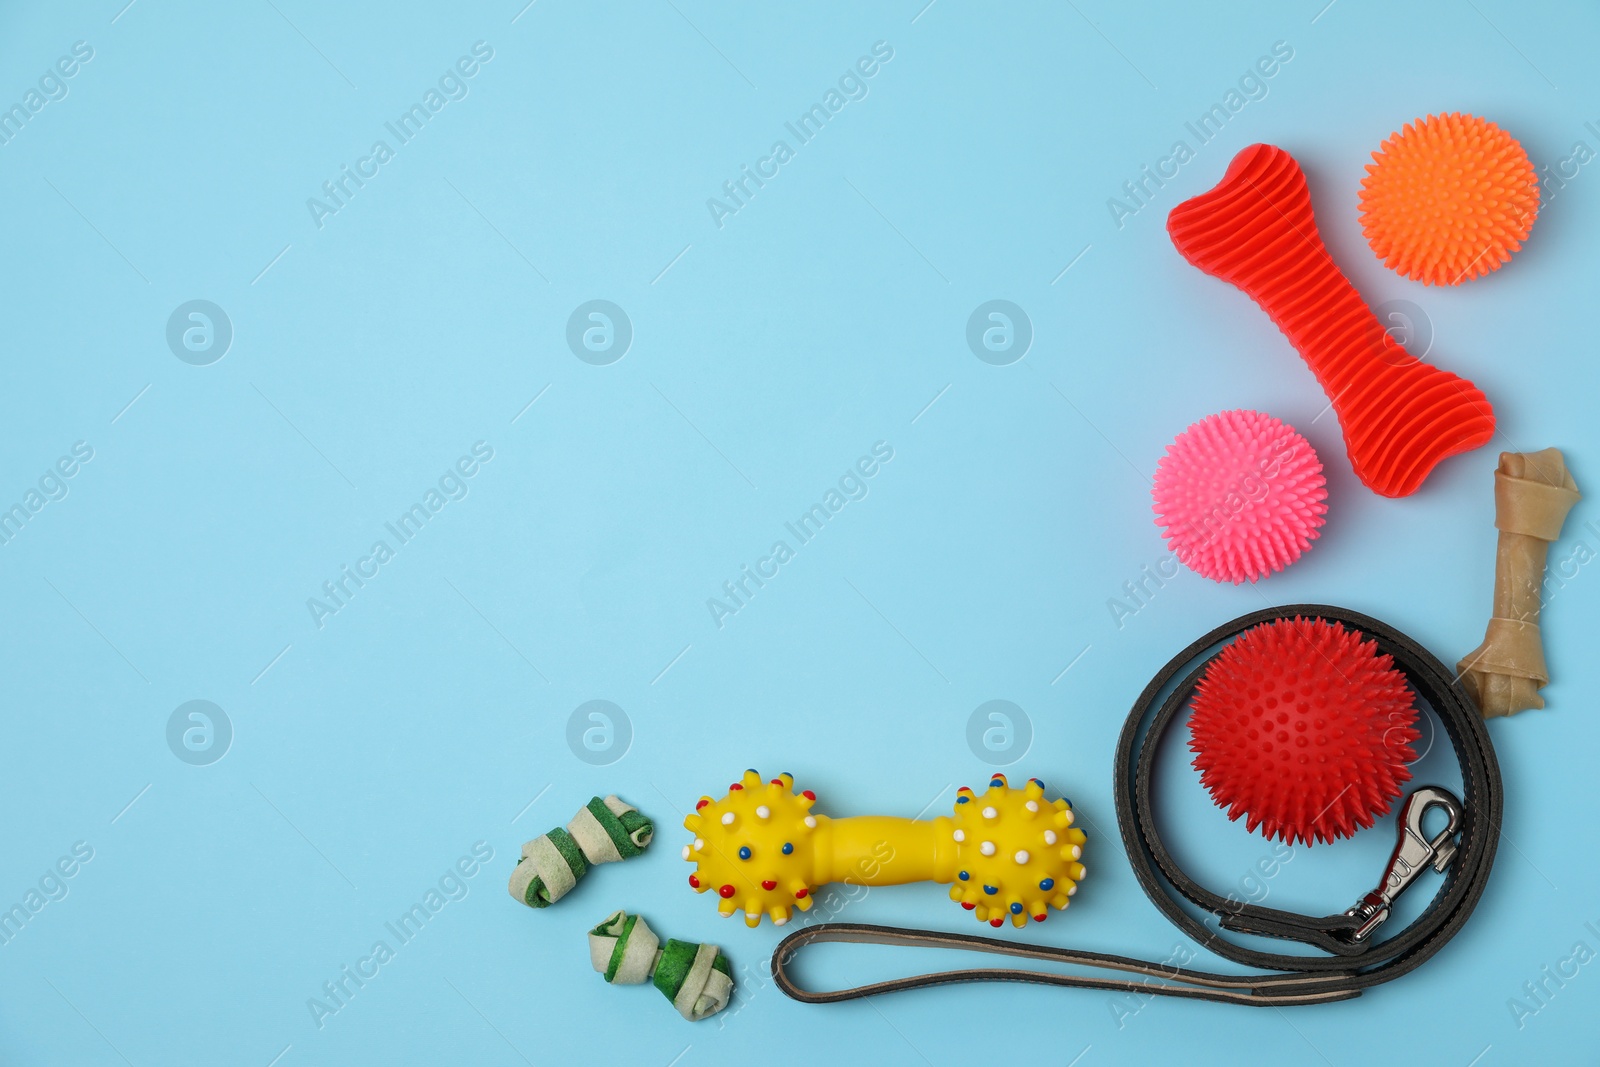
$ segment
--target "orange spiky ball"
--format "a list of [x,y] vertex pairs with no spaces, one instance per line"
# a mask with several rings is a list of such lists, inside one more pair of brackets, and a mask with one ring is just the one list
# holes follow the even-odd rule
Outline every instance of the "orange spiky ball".
[[1519,249],[1531,230],[1540,202],[1537,172],[1521,144],[1493,122],[1460,112],[1422,117],[1384,141],[1367,168],[1360,197],[1362,230],[1370,246],[1386,266],[1411,279],[1431,285],[1455,285],[1498,269]]
[[1299,618],[1264,623],[1247,631],[1215,656],[1207,666],[1191,701],[1191,749],[1204,786],[1231,821],[1245,814],[1247,829],[1291,843],[1344,839],[1386,813],[1411,774],[1407,764],[1418,758],[1410,744],[1418,739],[1416,701],[1404,677],[1370,637],[1327,620]]

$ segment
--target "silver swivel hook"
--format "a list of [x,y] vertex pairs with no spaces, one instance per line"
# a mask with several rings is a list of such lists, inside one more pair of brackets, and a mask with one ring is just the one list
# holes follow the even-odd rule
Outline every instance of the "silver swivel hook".
[[[1416,789],[1407,796],[1398,817],[1399,832],[1396,846],[1379,885],[1344,913],[1360,921],[1359,926],[1346,936],[1353,942],[1362,942],[1389,917],[1392,904],[1428,866],[1441,874],[1457,854],[1458,843],[1454,840],[1462,824],[1462,805],[1453,794],[1439,787],[1428,786]],[[1448,825],[1430,840],[1423,833],[1423,821],[1427,811],[1435,806],[1443,808],[1448,816]]]

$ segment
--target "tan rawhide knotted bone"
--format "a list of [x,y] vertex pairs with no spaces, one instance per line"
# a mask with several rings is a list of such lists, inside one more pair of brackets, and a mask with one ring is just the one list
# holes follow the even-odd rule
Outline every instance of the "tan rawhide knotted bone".
[[1549,544],[1558,539],[1567,514],[1581,496],[1558,448],[1529,453],[1502,453],[1495,477],[1496,526],[1499,531],[1492,612],[1483,643],[1458,663],[1461,680],[1485,718],[1545,707],[1538,690],[1549,682],[1539,625],[1542,588]]

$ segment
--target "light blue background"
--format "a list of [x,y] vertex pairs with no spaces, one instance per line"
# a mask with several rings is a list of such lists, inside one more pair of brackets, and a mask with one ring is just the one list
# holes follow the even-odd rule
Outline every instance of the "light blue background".
[[[1456,290],[1432,291],[1385,271],[1360,238],[1355,201],[1366,155],[1407,119],[1458,108],[1500,121],[1543,168],[1600,141],[1595,9],[1583,3],[1180,3],[719,5],[692,0],[347,4],[101,0],[6,7],[0,18],[0,103],[9,106],[80,39],[94,56],[0,152],[6,383],[0,394],[0,502],[9,507],[79,440],[95,455],[0,553],[5,730],[0,905],[10,907],[80,840],[94,856],[0,953],[0,1058],[11,1064],[989,1062],[1593,1063],[1600,965],[1588,964],[1520,1025],[1508,1003],[1600,926],[1594,834],[1597,568],[1580,568],[1548,606],[1549,709],[1491,725],[1508,788],[1501,858],[1473,922],[1422,970],[1351,1003],[1276,1012],[1006,986],[950,988],[821,1009],[789,1002],[760,978],[779,931],[724,922],[683,884],[681,812],[752,765],[816,789],[830,814],[936,812],[990,770],[966,745],[967,718],[985,700],[1014,700],[1032,721],[1032,749],[1012,768],[1070,794],[1090,827],[1089,878],[1070,911],[1014,937],[1164,958],[1182,942],[1135,886],[1114,833],[1111,747],[1131,701],[1161,662],[1207,627],[1269,603],[1332,601],[1390,620],[1452,662],[1479,641],[1489,606],[1495,453],[1561,445],[1585,485],[1596,453],[1594,307],[1600,166],[1585,167],[1545,206],[1528,246],[1507,269]],[[1445,463],[1413,499],[1381,500],[1356,483],[1314,380],[1261,312],[1174,254],[1163,217],[1255,140],[1281,144],[1302,161],[1332,254],[1370,301],[1417,304],[1435,361],[1474,379],[1497,404],[1495,444]],[[1327,463],[1331,506],[1324,537],[1301,563],[1256,587],[1218,587],[1185,571],[1118,627],[1107,602],[1163,556],[1146,482],[1165,444],[1195,418],[1229,407],[1259,407],[1301,428]],[[617,906],[642,911],[663,936],[721,941],[740,968],[740,1000],[718,1021],[689,1026],[651,989],[609,988],[589,970],[582,932]],[[656,816],[661,834],[646,857],[598,870],[561,906],[535,914],[505,896],[518,846],[610,790]],[[895,455],[832,523],[719,629],[705,605],[879,440]],[[481,840],[496,857],[376,977],[319,1028],[306,1003]],[[720,229],[705,206],[879,40],[894,50],[867,88]],[[305,606],[479,440],[494,460],[321,629]],[[1294,56],[1147,207],[1117,227],[1106,204],[1280,40]],[[305,206],[479,40],[494,58],[321,229]],[[1380,829],[1287,863],[1265,886],[1273,903],[1324,914],[1373,885],[1392,838]],[[1165,794],[1182,857],[1219,886],[1241,880],[1270,846],[1221,818],[1179,762]],[[842,918],[980,933],[935,885],[831,899]],[[1036,337],[1022,362],[992,367],[966,348],[967,315],[990,298],[1025,307]],[[636,335],[619,363],[590,366],[565,345],[568,314],[596,297],[625,307]],[[614,700],[631,721],[632,746],[609,767],[582,763],[566,745],[567,716],[589,699]],[[219,363],[192,367],[166,347],[167,316],[193,298],[224,307],[235,338]],[[167,748],[167,717],[192,698],[222,706],[235,734],[223,760],[191,767]],[[942,960],[839,948],[807,967],[816,982],[911,972]],[[1600,542],[1585,501],[1555,555]]]

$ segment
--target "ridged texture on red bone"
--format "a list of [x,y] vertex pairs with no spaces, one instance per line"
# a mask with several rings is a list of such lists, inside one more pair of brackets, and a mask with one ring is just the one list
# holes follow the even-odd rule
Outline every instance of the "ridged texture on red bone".
[[1393,340],[1331,259],[1316,228],[1304,174],[1292,156],[1276,146],[1257,144],[1240,151],[1217,187],[1177,206],[1168,217],[1168,232],[1180,254],[1193,265],[1240,288],[1268,313],[1309,366],[1333,404],[1356,476],[1381,496],[1410,496],[1443,458],[1487,444],[1494,432],[1494,414],[1487,397],[1470,381],[1415,359]]

